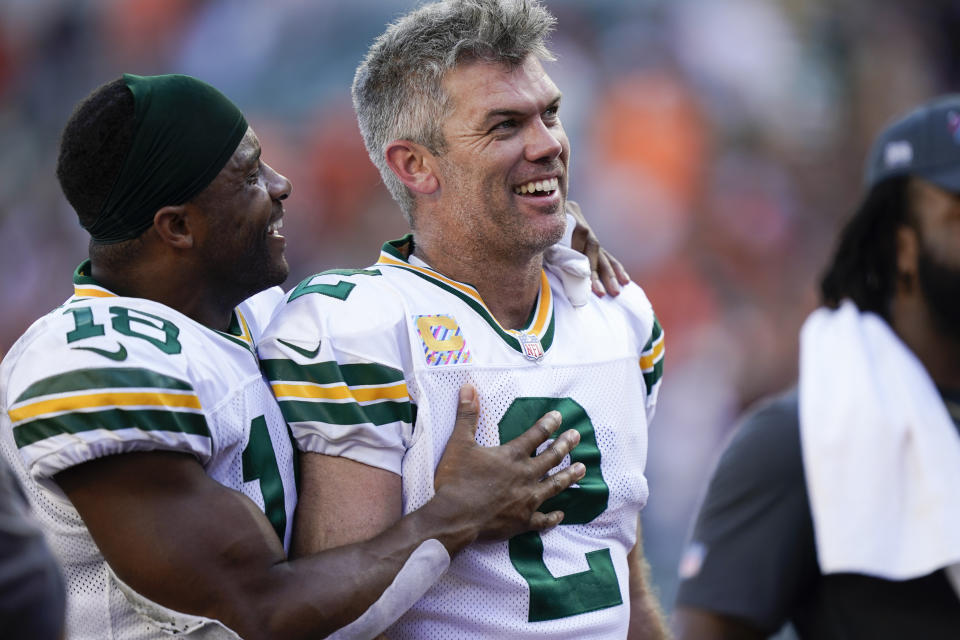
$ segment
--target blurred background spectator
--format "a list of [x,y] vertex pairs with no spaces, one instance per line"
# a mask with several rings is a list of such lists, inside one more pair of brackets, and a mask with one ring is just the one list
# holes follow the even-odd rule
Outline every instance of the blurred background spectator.
[[[580,202],[603,242],[645,288],[667,332],[666,383],[650,438],[649,475],[652,494],[645,516],[646,549],[665,605],[673,601],[678,556],[703,483],[739,411],[761,395],[788,385],[796,375],[797,331],[816,300],[814,283],[841,221],[853,211],[868,140],[887,120],[936,94],[957,89],[960,82],[960,5],[954,0],[909,3],[881,0],[545,0],[560,20],[552,45],[559,59],[547,68],[565,95],[561,114],[574,148],[570,196]],[[292,272],[288,287],[317,270],[369,265],[383,241],[402,235],[406,227],[363,150],[348,96],[354,69],[371,41],[411,0],[0,0],[0,261],[3,310],[0,314],[0,355],[40,315],[70,295],[70,272],[86,256],[86,238],[54,181],[57,139],[71,107],[94,87],[127,71],[140,74],[189,73],[218,86],[242,108],[264,143],[266,161],[294,181],[284,226]]]

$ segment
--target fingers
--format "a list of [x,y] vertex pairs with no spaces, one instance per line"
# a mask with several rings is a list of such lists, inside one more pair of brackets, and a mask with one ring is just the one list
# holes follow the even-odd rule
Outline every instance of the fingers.
[[463,385],[459,391],[459,400],[454,428],[451,436],[451,440],[455,438],[467,438],[474,440],[476,436],[479,409],[477,395],[475,387],[469,383]]
[[535,468],[535,473],[539,476],[545,474],[551,469],[559,464],[564,458],[580,441],[580,433],[573,429],[570,429],[560,435],[550,447],[534,458]]
[[542,417],[531,427],[515,439],[509,442],[506,446],[512,446],[518,449],[521,454],[525,456],[531,455],[536,449],[541,444],[551,437],[554,432],[558,429],[562,421],[562,417],[560,413],[554,410],[549,412]]
[[608,252],[605,251],[607,257],[615,272],[617,280],[621,285],[625,285],[631,282],[631,278],[621,263],[613,256]]
[[546,514],[538,512],[534,512],[530,519],[529,526],[530,530],[540,531],[559,525],[565,514],[561,511],[554,511]]
[[539,484],[536,497],[541,503],[546,500],[557,495],[571,486],[583,478],[586,470],[583,463],[578,462],[563,470],[543,479]]
[[613,257],[605,250],[601,250],[600,253],[598,271],[605,290],[609,295],[614,296],[619,295],[621,288],[618,275],[613,265]]

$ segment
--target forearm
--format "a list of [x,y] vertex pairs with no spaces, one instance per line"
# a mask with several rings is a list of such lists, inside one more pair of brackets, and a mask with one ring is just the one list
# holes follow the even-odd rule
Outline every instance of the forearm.
[[630,618],[628,640],[663,640],[671,637],[666,619],[650,579],[650,567],[643,553],[642,536],[642,528],[638,518],[637,541],[628,558],[630,570]]
[[[641,559],[637,562],[639,566],[631,568],[630,592],[631,606],[630,622],[628,638],[632,640],[656,640],[670,638],[667,622],[658,598],[650,585],[649,572],[649,566],[645,559]],[[639,572],[643,577],[635,577]]]
[[[280,637],[304,637],[333,631],[354,621],[376,603],[375,617],[392,621],[416,601],[448,567],[449,557],[474,540],[478,532],[477,517],[473,516],[456,501],[449,499],[442,489],[435,497],[420,509],[402,518],[382,533],[367,541],[338,547],[275,566],[272,573],[273,590],[266,599],[277,604],[278,608],[272,620],[271,634]],[[420,549],[415,563],[400,573],[416,549]],[[390,596],[377,601],[397,578]],[[435,540],[443,546],[420,546],[428,540]],[[317,584],[325,584],[328,588],[317,595]]]

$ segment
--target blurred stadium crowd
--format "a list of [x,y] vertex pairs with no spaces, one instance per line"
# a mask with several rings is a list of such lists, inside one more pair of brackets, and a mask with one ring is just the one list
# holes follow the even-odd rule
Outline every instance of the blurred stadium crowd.
[[[573,146],[570,197],[580,202],[599,236],[648,292],[667,334],[666,382],[651,433],[648,472],[652,495],[643,520],[647,552],[665,605],[672,603],[681,546],[707,474],[739,412],[760,395],[787,386],[796,376],[797,331],[816,301],[816,280],[839,225],[854,209],[868,140],[887,120],[933,95],[960,87],[960,2],[953,0],[595,0],[545,0],[560,22],[552,43],[559,60],[547,69],[565,95],[561,115]],[[288,284],[327,268],[365,266],[375,260],[381,243],[404,233],[404,223],[363,150],[348,97],[353,71],[373,37],[413,3],[409,0],[0,0],[0,262],[3,309],[0,313],[0,354],[4,353],[31,321],[70,295],[72,269],[86,256],[86,236],[60,192],[54,176],[58,135],[72,106],[95,86],[122,74],[190,73],[217,86],[242,108],[264,144],[266,160],[295,184],[284,223],[292,274]]]

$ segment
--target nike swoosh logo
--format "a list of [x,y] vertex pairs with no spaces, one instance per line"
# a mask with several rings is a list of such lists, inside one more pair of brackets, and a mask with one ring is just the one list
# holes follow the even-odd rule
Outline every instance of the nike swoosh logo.
[[105,357],[115,361],[122,361],[126,359],[128,355],[124,345],[118,343],[119,345],[119,349],[115,351],[110,351],[93,347],[73,347],[74,350],[86,350]]
[[288,347],[306,358],[311,359],[315,357],[319,352],[322,342],[323,341],[318,342],[316,348],[311,351],[295,345],[278,337],[277,342],[278,342]]

